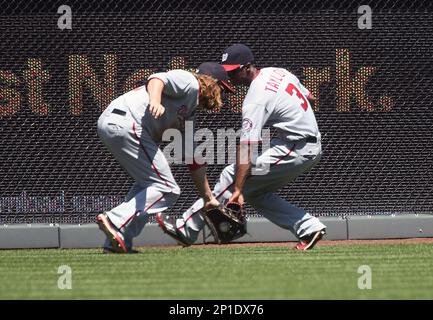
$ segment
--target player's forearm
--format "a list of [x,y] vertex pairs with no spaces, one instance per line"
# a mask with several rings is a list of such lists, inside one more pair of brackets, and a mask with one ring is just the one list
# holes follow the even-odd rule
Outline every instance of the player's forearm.
[[236,174],[236,178],[235,182],[234,191],[238,192],[242,192],[243,188],[245,184],[246,178],[249,176],[251,168],[251,164],[240,164],[237,168]]
[[246,179],[250,175],[251,169],[250,145],[244,145],[242,144],[238,146],[238,152],[236,168],[236,173],[234,191],[238,192],[242,192]]
[[207,202],[214,197],[210,188],[208,180],[206,174],[206,166],[203,166],[199,168],[194,170],[190,169],[190,173],[193,181],[199,193],[201,198],[203,198],[205,202]]
[[162,92],[164,87],[164,83],[159,79],[155,78],[153,78],[148,82],[147,89],[149,95],[150,103],[154,103],[160,104],[161,102]]

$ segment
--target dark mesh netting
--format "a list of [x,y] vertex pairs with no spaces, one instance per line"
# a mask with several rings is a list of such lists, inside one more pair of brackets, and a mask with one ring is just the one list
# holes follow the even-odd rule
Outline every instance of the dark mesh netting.
[[[372,2],[372,29],[358,29],[360,3],[353,1],[226,1],[66,1],[72,12],[72,29],[59,30],[59,1],[1,1],[0,29],[0,223],[80,223],[93,222],[96,214],[120,203],[132,182],[99,141],[96,131],[96,122],[103,109],[117,96],[142,84],[150,73],[178,68],[191,69],[208,60],[218,61],[224,48],[233,43],[245,43],[253,49],[258,67],[274,66],[287,68],[297,75],[319,99],[315,107],[323,141],[324,156],[318,166],[279,192],[290,202],[307,209],[314,215],[335,216],[354,214],[431,213],[433,207],[432,170],[433,4],[429,1],[400,2],[385,0]],[[238,94],[229,98],[221,114],[200,114],[198,128],[238,128],[240,121],[239,106],[244,90],[238,88]],[[171,213],[179,213],[191,205],[197,196],[185,165],[175,165],[172,170],[183,192]],[[215,182],[224,165],[212,165],[208,168],[211,182]]]

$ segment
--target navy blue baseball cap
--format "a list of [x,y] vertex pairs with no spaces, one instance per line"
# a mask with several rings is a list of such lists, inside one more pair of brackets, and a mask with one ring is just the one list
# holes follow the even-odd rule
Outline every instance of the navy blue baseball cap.
[[197,73],[199,74],[203,74],[211,76],[219,82],[224,88],[226,90],[230,92],[235,93],[235,91],[227,82],[229,79],[226,70],[221,65],[216,62],[203,62],[197,69]]
[[252,52],[249,47],[243,44],[233,44],[224,50],[222,58],[221,64],[227,72],[240,68],[246,65],[254,62],[254,57]]

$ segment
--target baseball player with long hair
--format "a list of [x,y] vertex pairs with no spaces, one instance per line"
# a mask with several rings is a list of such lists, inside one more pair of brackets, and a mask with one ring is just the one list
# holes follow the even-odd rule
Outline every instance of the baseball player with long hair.
[[[286,201],[274,193],[303,173],[308,171],[319,162],[321,155],[321,135],[309,99],[313,99],[309,91],[303,86],[295,75],[282,68],[268,68],[258,69],[254,64],[253,52],[244,44],[235,44],[225,49],[221,62],[233,84],[249,86],[248,91],[242,106],[242,126],[237,163],[229,165],[223,170],[213,191],[215,198],[224,203],[230,202],[249,203],[261,214],[275,224],[294,233],[300,240],[294,249],[301,250],[309,250],[322,238],[327,227],[315,217]],[[184,246],[188,246],[195,242],[199,232],[204,226],[203,218],[200,214],[204,206],[207,208],[205,200],[199,199],[183,215],[179,220],[161,213],[155,216],[162,229]],[[278,135],[271,139],[269,149],[263,151],[255,160],[251,157],[252,145],[262,142],[262,129],[266,124],[276,129]],[[266,168],[265,174],[254,175],[254,171],[259,172],[261,168]]]
[[[202,63],[196,73],[180,70],[175,70],[151,75],[147,84],[124,94],[113,101],[100,116],[97,127],[99,137],[117,161],[135,181],[125,198],[124,202],[112,209],[97,216],[97,223],[107,237],[103,252],[124,253],[132,252],[132,239],[139,234],[149,219],[149,215],[163,211],[175,203],[180,194],[180,189],[173,176],[166,158],[158,146],[166,129],[177,129],[182,132],[185,126],[185,121],[194,121],[196,111],[201,109],[215,111],[222,107],[222,89],[234,91],[227,83],[227,74],[223,67],[217,63]],[[206,207],[218,204],[209,187],[205,166],[194,163],[193,154],[186,154],[185,159],[189,166],[191,176]]]

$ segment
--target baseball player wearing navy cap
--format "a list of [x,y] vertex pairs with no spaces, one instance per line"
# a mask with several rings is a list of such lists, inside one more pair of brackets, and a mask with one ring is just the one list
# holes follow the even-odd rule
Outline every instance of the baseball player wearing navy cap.
[[[321,136],[310,101],[315,99],[294,74],[282,68],[268,68],[258,69],[254,64],[254,56],[250,49],[242,44],[234,44],[224,51],[221,62],[233,84],[249,86],[248,91],[242,106],[242,127],[239,148],[241,152],[236,165],[232,164],[224,169],[213,191],[215,198],[222,202],[237,202],[242,204],[246,201],[265,217],[275,224],[294,233],[300,240],[294,249],[301,250],[310,250],[325,234],[326,226],[315,217],[288,202],[274,193],[301,175],[308,171],[319,162],[322,153],[321,146]],[[204,221],[200,213],[205,203],[203,199],[199,199],[183,215],[181,219],[175,220],[162,214],[157,214],[157,220],[164,230],[184,246],[194,244],[200,230],[204,227]],[[262,142],[262,128],[266,125],[276,129],[278,135],[270,140],[270,148],[262,152],[254,162],[250,157],[252,145]],[[254,175],[254,169],[268,168],[266,174]]]
[[[151,75],[146,86],[139,87],[120,96],[109,105],[99,118],[97,127],[99,137],[117,161],[135,181],[125,198],[124,202],[112,209],[97,216],[97,223],[107,237],[103,252],[124,253],[132,252],[132,241],[141,231],[149,219],[149,215],[165,210],[176,202],[181,191],[173,176],[168,163],[158,145],[162,138],[164,131],[168,129],[176,129],[183,131],[185,121],[194,121],[198,109],[219,110],[222,105],[222,88],[229,91],[234,91],[227,83],[227,74],[222,66],[215,62],[201,64],[196,73],[180,70],[174,70]],[[205,166],[194,163],[192,154],[186,154],[185,159],[191,159],[189,167],[192,178],[206,206],[214,206],[218,204],[209,187]]]
[[242,44],[234,44],[226,49],[222,56],[222,60],[221,64],[227,72],[242,68],[245,66],[254,62],[254,58],[253,54],[250,49],[246,46]]
[[215,62],[203,62],[197,69],[197,74],[213,75],[211,76],[218,80],[218,82],[222,88],[224,90],[228,92],[234,93],[235,91],[228,83],[229,78],[227,73],[223,67],[219,64]]

